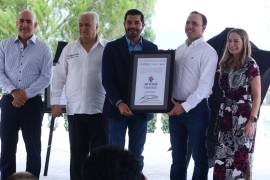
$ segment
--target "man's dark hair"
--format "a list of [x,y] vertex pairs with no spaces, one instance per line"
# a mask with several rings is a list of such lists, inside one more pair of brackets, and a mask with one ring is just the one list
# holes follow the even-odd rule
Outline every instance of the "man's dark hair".
[[85,180],[139,180],[143,179],[140,169],[139,162],[132,153],[126,150],[122,149],[118,147],[108,146],[103,146],[94,150],[86,159],[83,165],[82,170],[82,179]]
[[207,19],[205,15],[197,11],[193,11],[189,14],[197,14],[201,16],[202,18],[203,27],[204,26],[208,25],[207,24]]
[[127,11],[124,18],[124,21],[126,21],[127,16],[130,15],[134,16],[135,15],[140,15],[142,24],[144,25],[144,16],[142,12],[136,9],[131,9]]

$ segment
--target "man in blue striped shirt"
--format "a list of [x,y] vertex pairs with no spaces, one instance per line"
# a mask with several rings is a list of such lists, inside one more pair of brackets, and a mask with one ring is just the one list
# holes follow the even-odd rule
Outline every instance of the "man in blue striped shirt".
[[5,180],[16,171],[16,151],[18,139],[18,131],[21,129],[26,148],[27,156],[26,170],[38,177],[39,177],[41,165],[41,128],[43,116],[43,106],[41,96],[45,88],[49,85],[51,77],[52,59],[51,52],[48,46],[37,38],[33,33],[37,26],[35,15],[31,10],[24,10],[17,15],[16,27],[18,31],[18,35],[2,41],[0,43],[0,86],[3,90],[4,94],[1,100],[1,124],[0,128],[1,144],[1,157],[0,161],[1,179]]

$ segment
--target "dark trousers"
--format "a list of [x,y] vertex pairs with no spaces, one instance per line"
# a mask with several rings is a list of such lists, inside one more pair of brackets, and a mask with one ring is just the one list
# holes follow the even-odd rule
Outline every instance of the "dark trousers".
[[37,177],[39,177],[41,166],[41,128],[43,116],[42,107],[42,101],[40,96],[37,96],[28,100],[25,105],[20,108],[14,107],[11,103],[14,98],[10,95],[4,95],[1,100],[1,138],[1,155],[0,164],[1,176],[1,180],[5,180],[12,174],[16,171],[16,154],[18,138],[18,132],[21,128],[22,133],[23,141],[24,139],[27,154],[26,171],[27,171],[33,174]]
[[145,118],[143,118],[139,116],[135,116],[127,118],[122,117],[117,119],[115,118],[109,118],[108,120],[109,134],[109,144],[118,146],[122,148],[126,147],[125,146],[125,138],[127,127],[128,129],[129,143],[128,148],[135,156],[138,160],[140,164],[141,172],[142,170],[144,165],[142,153],[144,149],[144,145],[146,140],[147,126],[148,119],[144,117]]
[[81,171],[83,163],[85,159],[92,151],[94,149],[107,143],[107,131],[106,133],[107,128],[105,120],[102,116],[102,114],[95,114],[91,115],[85,114],[77,114],[73,115],[69,115],[68,118],[69,128],[70,150],[71,155],[70,160],[70,180],[81,180]]
[[187,158],[187,154],[188,140],[190,144],[192,151],[192,156],[194,160],[195,164],[192,180],[207,180],[208,168],[208,161],[206,143],[207,131],[209,120],[209,110],[206,99],[201,102],[193,109],[187,113],[184,113],[179,116],[171,116],[169,119],[169,123],[170,139],[172,147],[172,162],[170,176],[171,180],[186,180],[187,176],[187,164],[188,166]]

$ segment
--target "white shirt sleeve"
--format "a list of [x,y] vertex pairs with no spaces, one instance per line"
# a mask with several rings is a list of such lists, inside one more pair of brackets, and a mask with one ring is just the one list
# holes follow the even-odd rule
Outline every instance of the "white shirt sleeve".
[[207,98],[212,91],[212,85],[213,87],[215,73],[218,60],[218,58],[217,54],[214,49],[210,49],[209,52],[207,52],[202,55],[200,67],[200,78],[198,83],[199,83],[195,91],[189,95],[189,96],[186,100],[182,105],[185,111],[187,112],[194,108],[198,104],[205,98]]
[[67,45],[63,50],[60,56],[58,63],[54,66],[53,71],[52,81],[51,88],[51,105],[60,105],[61,97],[64,87],[66,83],[67,75],[67,66],[66,55],[68,47]]

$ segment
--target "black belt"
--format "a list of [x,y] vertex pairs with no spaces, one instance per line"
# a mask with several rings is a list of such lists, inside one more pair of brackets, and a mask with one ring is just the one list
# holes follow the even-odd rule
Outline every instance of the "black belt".
[[[181,104],[182,103],[183,103],[187,100],[179,100],[174,98],[174,102],[175,101]],[[200,103],[204,102],[208,103],[208,99],[206,98],[205,98],[201,100]],[[199,104],[199,103],[198,102],[198,104]]]

